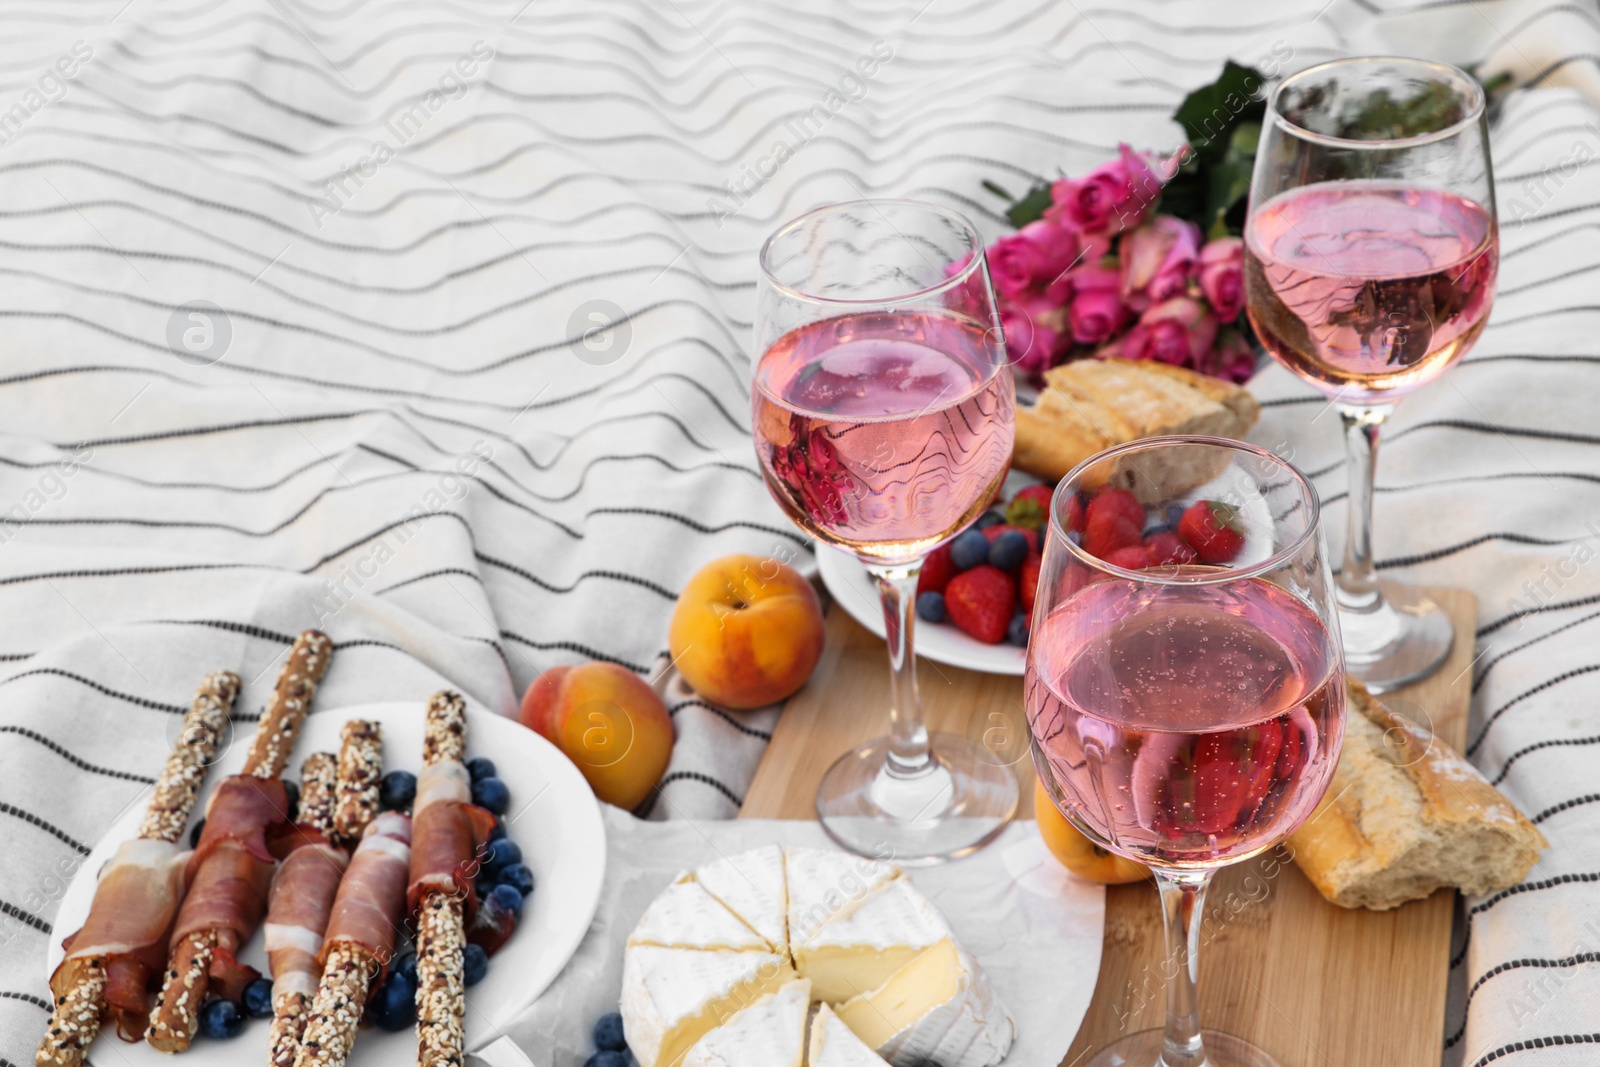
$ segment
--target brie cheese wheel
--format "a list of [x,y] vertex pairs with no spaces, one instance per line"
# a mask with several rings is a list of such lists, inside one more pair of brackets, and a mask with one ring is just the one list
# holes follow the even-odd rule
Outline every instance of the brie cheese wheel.
[[[679,877],[646,909],[625,948],[621,1007],[627,1042],[643,1067],[803,1067],[808,1042],[810,1067],[858,1067],[889,1062],[899,1067],[994,1067],[1010,1049],[1014,1027],[977,964],[956,942],[944,918],[897,865],[829,850],[769,846],[716,861]],[[807,1012],[816,1001],[824,1005],[808,1033]]]
[[887,1063],[869,1047],[824,1003],[819,1009],[811,1024],[808,1052],[808,1067],[887,1067]]
[[682,1067],[802,1067],[805,1053],[807,1020],[811,1002],[811,982],[798,978],[739,1011],[723,1025],[707,1033],[684,1058]]
[[739,1010],[794,978],[788,957],[761,952],[706,951],[639,944],[625,949],[621,1004],[624,1027],[629,1046],[643,1065],[676,1065],[705,1034],[726,1021]]
[[895,1067],[915,1067],[922,1064],[997,1064],[1010,1048],[1014,1035],[1014,1024],[998,1004],[986,978],[971,957],[948,937],[920,954],[878,988],[848,1001],[837,1010],[842,1021]]
[[700,868],[694,874],[695,880],[711,895],[767,942],[770,951],[783,952],[787,943],[787,919],[788,897],[783,850],[779,846],[773,845],[720,859]]

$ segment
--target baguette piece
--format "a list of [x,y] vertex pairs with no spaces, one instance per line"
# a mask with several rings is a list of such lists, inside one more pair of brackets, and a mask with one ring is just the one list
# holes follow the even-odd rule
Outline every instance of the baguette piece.
[[1296,863],[1327,900],[1342,907],[1387,910],[1448,885],[1478,895],[1520,883],[1549,842],[1480,772],[1422,726],[1388,709],[1353,678],[1348,684],[1349,708],[1342,754],[1327,794],[1309,820],[1289,838]]
[[[1017,408],[1013,465],[1054,484],[1079,463],[1108,447],[1151,436],[1174,434],[1201,434],[1240,439],[1258,420],[1260,408],[1254,397],[1243,387],[1182,368],[1151,361],[1080,359],[1045,372],[1046,385],[1033,406]],[[1149,498],[1174,494],[1209,479],[1198,472],[1175,471],[1147,489]],[[1137,494],[1143,487],[1131,485]]]

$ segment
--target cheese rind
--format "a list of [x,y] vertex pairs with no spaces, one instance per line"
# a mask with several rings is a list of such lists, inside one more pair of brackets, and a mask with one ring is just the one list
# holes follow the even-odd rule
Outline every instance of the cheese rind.
[[913,1067],[928,1062],[954,1067],[989,1067],[1000,1062],[1009,1050],[1014,1036],[1014,1024],[995,998],[985,975],[954,939],[946,939],[921,953],[880,987],[847,1002],[838,1009],[839,1017],[865,1042],[896,1067]]
[[717,860],[698,869],[694,875],[695,880],[711,895],[767,942],[771,951],[783,953],[788,943],[787,924],[788,893],[783,851],[779,846],[771,845]]
[[625,951],[621,1004],[625,1035],[630,1048],[644,1067],[676,1067],[684,1056],[705,1034],[745,1006],[794,978],[788,957],[761,952],[703,951],[648,945],[630,945]]
[[808,1067],[888,1067],[885,1061],[860,1039],[834,1012],[828,1004],[823,1003],[812,1021],[808,1050]]
[[811,982],[798,979],[742,1008],[722,1025],[710,1031],[685,1056],[682,1067],[802,1067],[806,1042],[806,1026],[811,998]]
[[788,933],[791,944],[810,942],[822,927],[846,915],[903,873],[889,862],[827,850],[792,847],[785,852],[788,892]]
[[773,947],[688,875],[683,875],[650,904],[629,938],[629,944],[699,949],[765,952],[773,951]]

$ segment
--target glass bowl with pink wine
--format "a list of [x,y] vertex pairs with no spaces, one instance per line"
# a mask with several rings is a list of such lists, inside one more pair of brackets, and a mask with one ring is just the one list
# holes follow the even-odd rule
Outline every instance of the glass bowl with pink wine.
[[1421,590],[1376,576],[1371,521],[1374,477],[1380,430],[1400,398],[1438,378],[1473,346],[1490,313],[1496,283],[1499,243],[1483,89],[1475,79],[1455,67],[1412,59],[1368,56],[1319,64],[1285,79],[1272,93],[1258,151],[1245,230],[1245,280],[1249,320],[1275,360],[1328,396],[1342,418],[1348,454],[1347,534],[1337,593],[1348,669],[1378,693],[1432,674],[1450,653],[1454,631],[1446,612]]
[[[753,436],[760,467],[771,494],[793,522],[818,541],[859,558],[873,578],[886,622],[890,680],[889,734],[844,753],[822,778],[817,797],[818,819],[836,841],[854,851],[916,865],[964,855],[998,835],[1017,807],[1018,785],[1011,766],[961,735],[928,732],[920,706],[915,667],[913,601],[924,556],[971,524],[995,498],[1009,467],[1014,431],[1015,396],[980,237],[968,221],[953,211],[918,201],[877,198],[822,207],[781,226],[761,248],[755,326],[758,357],[752,384]],[[882,714],[877,707],[862,707],[864,717]]]
[[[1275,454],[1241,442],[1205,437],[1157,437],[1107,450],[1071,471],[1054,492],[1027,654],[1024,697],[1035,767],[1050,796],[1069,821],[1097,845],[1150,867],[1158,885],[1166,930],[1167,1022],[1164,1029],[1135,1033],[1096,1051],[1083,1067],[1274,1067],[1272,1058],[1236,1036],[1200,1028],[1196,988],[1198,939],[1206,890],[1216,870],[1272,848],[1308,819],[1328,788],[1341,748],[1347,694],[1332,581],[1321,536],[1317,494],[1300,472]],[[1132,571],[1097,557],[1123,528],[1135,540],[1146,530],[1151,541],[1168,538],[1162,557]]]

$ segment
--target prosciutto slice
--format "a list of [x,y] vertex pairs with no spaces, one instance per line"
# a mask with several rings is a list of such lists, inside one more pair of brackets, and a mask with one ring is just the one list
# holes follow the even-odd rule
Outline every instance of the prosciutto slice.
[[205,826],[195,850],[194,863],[203,864],[212,851],[225,841],[234,842],[255,858],[270,864],[277,854],[272,846],[289,826],[287,789],[278,778],[261,778],[250,775],[235,775],[218,782],[208,799],[205,811]]
[[210,970],[215,990],[229,999],[239,999],[244,985],[260,975],[254,969],[238,962],[237,953],[255,932],[265,912],[274,863],[257,858],[245,845],[233,839],[218,840],[196,869],[173,930],[173,940],[178,941],[195,932],[215,931],[218,939]]
[[[378,816],[368,827],[353,856],[338,889],[326,929],[320,959],[325,963],[330,946],[342,943],[361,946],[386,968],[393,954],[397,933],[406,917],[406,897],[412,824],[410,816],[388,811]],[[382,983],[380,975],[371,983],[374,990]]]
[[425,893],[434,890],[459,891],[465,903],[465,921],[470,925],[478,907],[475,886],[479,852],[495,826],[495,815],[470,803],[470,776],[460,761],[443,761],[426,766],[419,778],[413,818],[414,822],[407,897],[408,912],[414,915]]
[[289,991],[315,995],[321,969],[317,959],[342,876],[350,861],[347,852],[318,839],[294,850],[283,860],[271,884],[264,935],[274,982],[274,998]]
[[124,843],[100,873],[89,915],[81,928],[62,942],[67,954],[50,979],[51,991],[59,998],[76,984],[79,974],[89,959],[104,958],[107,971],[106,1002],[123,1040],[139,1041],[148,1023],[150,980],[164,968],[170,934],[183,892],[189,855],[173,843],[139,838]]

